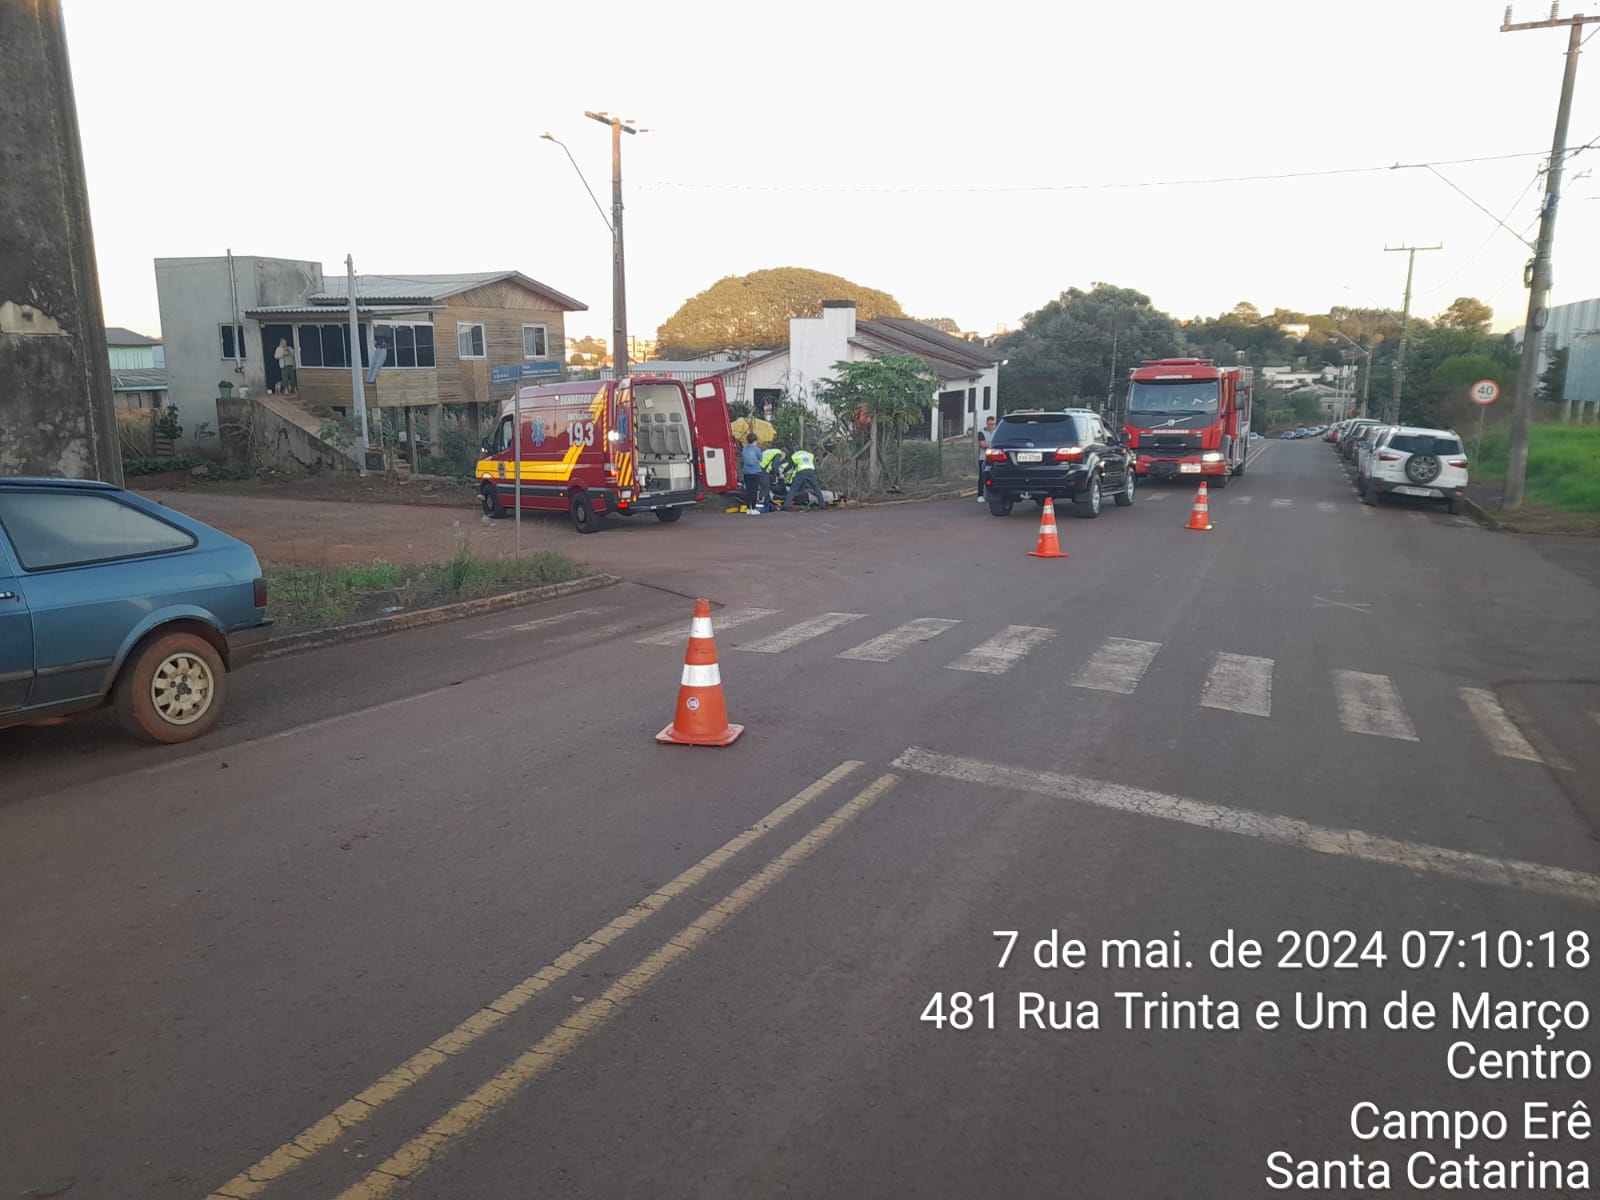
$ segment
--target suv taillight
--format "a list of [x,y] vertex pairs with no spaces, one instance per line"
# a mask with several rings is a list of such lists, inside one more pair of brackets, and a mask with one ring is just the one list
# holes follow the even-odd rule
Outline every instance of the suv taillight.
[[1068,447],[1064,448],[1059,448],[1055,453],[1054,457],[1056,462],[1067,461],[1077,461],[1081,460],[1083,452],[1081,447]]
[[985,459],[991,462],[1005,462],[1007,458],[1006,451],[1001,449],[990,449],[985,452]]
[[1448,460],[1448,465],[1455,468],[1460,468],[1464,469],[1468,467],[1468,460],[1462,458]]
[[266,580],[262,576],[254,580],[253,591],[253,604],[259,608],[265,608],[268,603],[268,592]]
[[1388,462],[1396,462],[1400,461],[1400,455],[1387,452],[1380,452],[1377,457],[1379,461]]

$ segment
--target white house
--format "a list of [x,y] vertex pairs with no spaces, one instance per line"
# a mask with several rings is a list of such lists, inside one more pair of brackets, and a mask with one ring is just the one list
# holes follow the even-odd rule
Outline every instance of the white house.
[[939,382],[929,397],[929,420],[921,429],[929,437],[953,437],[981,425],[987,416],[998,415],[998,369],[1002,360],[982,344],[955,337],[924,323],[904,318],[880,318],[858,323],[854,300],[824,300],[819,318],[790,318],[790,346],[758,355],[741,364],[731,364],[721,371],[730,400],[749,402],[758,413],[780,398],[798,399],[818,414],[824,410],[816,395],[817,383],[835,378],[835,363],[864,361],[877,356],[908,355],[922,359]]

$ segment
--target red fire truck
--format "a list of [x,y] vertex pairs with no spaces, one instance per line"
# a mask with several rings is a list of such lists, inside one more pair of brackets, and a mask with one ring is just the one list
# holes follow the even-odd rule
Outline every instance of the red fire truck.
[[1216,366],[1211,360],[1177,358],[1144,362],[1131,371],[1125,418],[1127,445],[1136,454],[1138,476],[1161,479],[1197,475],[1219,488],[1225,487],[1231,476],[1244,474],[1249,448],[1251,397],[1246,368]]
[[[485,447],[475,472],[484,513],[501,518],[520,501],[523,511],[566,511],[579,533],[595,532],[608,512],[626,515],[648,509],[662,522],[677,521],[684,509],[712,492],[738,491],[737,457],[724,388],[720,378],[698,379],[691,386],[669,377],[642,376],[616,381],[571,382],[522,388],[515,398],[503,402],[500,421]],[[512,431],[520,409],[520,437]]]

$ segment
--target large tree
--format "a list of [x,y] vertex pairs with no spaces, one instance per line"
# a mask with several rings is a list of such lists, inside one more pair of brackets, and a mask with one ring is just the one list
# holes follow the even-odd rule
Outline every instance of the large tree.
[[1000,370],[1000,395],[1004,411],[1022,408],[1060,408],[1087,400],[1102,401],[1108,397],[1108,385],[1125,380],[1128,368],[1143,360],[1171,356],[1177,349],[1176,323],[1168,314],[1154,308],[1149,297],[1135,290],[1098,282],[1088,292],[1072,287],[1024,319],[1021,327],[998,340],[995,349],[1006,362]]
[[1474,298],[1462,296],[1455,299],[1438,318],[1436,323],[1442,328],[1462,330],[1475,333],[1486,333],[1493,318],[1493,309],[1488,305]]
[[704,291],[688,299],[656,331],[661,357],[692,357],[714,351],[766,349],[787,345],[791,317],[819,317],[823,300],[854,300],[859,320],[905,315],[898,301],[888,293],[856,284],[838,276],[805,268],[783,267],[723,278]]

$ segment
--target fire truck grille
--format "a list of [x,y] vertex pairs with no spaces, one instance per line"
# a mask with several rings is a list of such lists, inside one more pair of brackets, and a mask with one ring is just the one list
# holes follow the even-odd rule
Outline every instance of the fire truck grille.
[[1139,448],[1147,452],[1158,452],[1163,453],[1178,452],[1183,453],[1196,452],[1201,449],[1201,435],[1197,433],[1162,433],[1158,434],[1144,433],[1139,438]]

